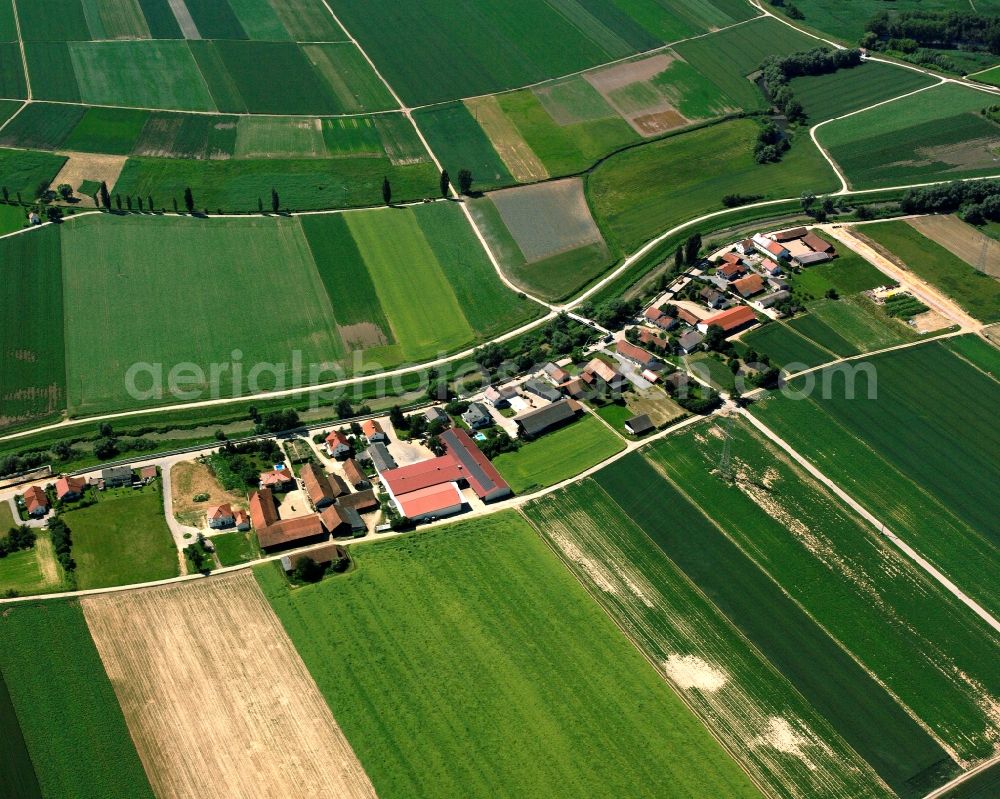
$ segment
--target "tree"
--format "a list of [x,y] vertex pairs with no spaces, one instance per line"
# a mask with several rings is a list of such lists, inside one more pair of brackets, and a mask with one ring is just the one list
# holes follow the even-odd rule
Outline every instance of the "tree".
[[398,429],[402,428],[404,429],[408,427],[405,417],[399,405],[393,405],[390,410],[389,418],[393,427]]
[[178,206],[178,202],[175,196],[173,199],[173,209],[176,214],[179,210]]
[[461,194],[468,195],[471,191],[473,180],[473,176],[470,170],[466,169],[462,169],[459,173],[459,189]]
[[307,556],[303,556],[298,559],[292,574],[293,578],[298,582],[309,583],[315,583],[320,581],[324,575],[325,571],[323,567]]
[[154,204],[153,200],[152,195],[147,195],[147,207],[150,212],[154,212]]
[[678,245],[674,255],[674,261],[675,267],[678,271],[682,270],[684,263],[684,251],[682,246]]
[[138,195],[137,199],[139,211],[142,212],[144,211],[144,201],[142,197]]
[[69,201],[73,196],[73,187],[69,184],[64,183],[57,186],[57,191],[64,201]]
[[440,190],[442,198],[446,199],[449,195],[450,185],[450,177],[447,169],[442,169],[440,177]]
[[116,209],[120,211],[122,210],[122,200],[120,195],[116,194],[115,197],[115,201]]
[[106,460],[115,456],[119,452],[116,439],[112,438],[101,438],[94,444],[94,454],[101,460]]
[[99,194],[100,192],[101,205],[106,209],[110,210],[111,206],[111,201],[108,188],[106,182],[102,181],[100,185]]
[[262,198],[258,196],[258,209],[260,213],[263,213],[264,208]]
[[811,192],[803,192],[800,198],[801,206],[806,213],[809,213],[816,201],[816,195]]
[[195,208],[195,203],[192,191],[190,187],[186,187],[184,191],[184,202],[186,208],[189,213],[193,213]]
[[130,195],[126,195],[126,204],[127,210],[131,211],[132,209],[132,199]]
[[391,206],[392,202],[392,191],[390,183],[387,177],[384,177],[382,187],[382,194],[384,202],[387,206]]
[[685,262],[690,265],[697,263],[700,249],[702,244],[702,239],[700,233],[694,233],[688,237],[685,243],[685,253],[684,251]]
[[2,193],[3,199],[5,203],[9,202],[9,191],[7,187],[3,185],[2,189]]
[[280,199],[276,189],[272,187],[271,192],[271,204],[272,212],[276,214],[279,212],[280,206]]

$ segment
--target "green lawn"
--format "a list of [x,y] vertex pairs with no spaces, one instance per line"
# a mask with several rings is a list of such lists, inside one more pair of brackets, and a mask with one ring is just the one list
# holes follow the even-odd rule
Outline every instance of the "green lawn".
[[128,797],[138,799],[154,797],[116,698],[91,637],[78,602],[59,601],[8,606],[0,616],[0,635],[5,643],[0,649],[0,672],[10,695],[44,798],[83,799],[90,797]]
[[836,187],[832,171],[806,136],[800,134],[782,161],[776,164],[758,165],[751,154],[760,127],[752,120],[737,120],[711,126],[665,139],[615,155],[600,165],[588,176],[587,191],[592,210],[610,245],[633,251],[643,243],[673,226],[706,212],[723,209],[722,197],[730,193],[761,194],[766,199],[794,197],[805,191],[821,192]]
[[213,536],[211,540],[215,547],[219,560],[224,567],[252,561],[260,557],[261,553],[254,532],[243,532],[237,531]]
[[494,464],[515,493],[525,493],[552,485],[574,476],[619,452],[625,447],[625,442],[598,419],[588,413],[568,425],[547,433],[532,441],[525,442],[516,452],[504,453],[494,458]]
[[[1000,400],[1000,384],[937,341],[870,358],[870,365],[853,377],[855,399],[848,398],[842,369],[833,368],[816,376],[817,386],[807,402],[774,396],[752,406],[753,412],[801,453],[819,465],[826,474],[993,614],[1000,612],[1000,593],[994,576],[1000,564],[995,520],[999,512],[997,494],[968,489],[998,480],[997,435],[990,411]],[[868,399],[872,381],[877,378],[877,401]]]
[[161,484],[157,481],[140,490],[127,489],[110,489],[99,495],[100,501],[95,505],[65,512],[61,516],[71,530],[72,555],[76,563],[77,588],[82,589],[131,584],[173,577],[179,573],[178,554],[164,516]]
[[[816,784],[823,784],[822,795],[872,799],[890,796],[890,791],[880,783],[868,764],[835,732],[829,723],[693,583],[591,477],[527,504],[526,514],[610,615],[628,632],[635,642],[749,771],[753,771],[770,795],[786,797],[811,794]],[[760,744],[760,734],[778,721],[801,733],[799,756],[793,758],[773,747]],[[681,666],[687,662],[724,677],[709,690],[701,690],[696,681],[687,680]],[[656,512],[673,514],[669,506]]]
[[933,285],[954,300],[965,310],[974,317],[985,323],[1000,321],[1000,281],[978,271],[943,247],[920,233],[905,222],[887,222],[864,226],[864,234],[900,258],[912,272]]
[[351,547],[357,569],[293,591],[273,563],[254,572],[382,799],[467,796],[576,797],[662,796],[665,784],[678,796],[757,797],[758,791],[523,520],[514,513],[503,513],[385,542]]
[[0,205],[0,235],[20,230],[27,226],[28,222],[27,217],[27,209],[20,206],[12,205]]
[[[915,799],[957,772],[958,767],[939,744],[811,617],[796,603],[683,493],[663,476],[638,453],[633,453],[597,473],[595,480],[674,563],[731,620],[747,638],[833,726],[895,792],[905,799]],[[741,463],[734,457],[731,467],[741,469]]]
[[894,281],[861,256],[845,247],[840,247],[841,251],[835,259],[829,262],[807,267],[800,272],[788,274],[787,279],[798,298],[806,300],[822,298],[830,288],[834,289],[841,295],[854,294],[881,286],[894,285]]

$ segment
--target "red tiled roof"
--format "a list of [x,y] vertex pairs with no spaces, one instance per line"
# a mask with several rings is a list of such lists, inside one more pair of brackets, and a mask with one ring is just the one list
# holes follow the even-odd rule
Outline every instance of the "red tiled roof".
[[727,263],[719,268],[718,272],[727,277],[747,271],[742,264],[735,264]]
[[352,458],[345,461],[343,465],[344,474],[348,481],[353,485],[357,485],[368,480],[368,479],[355,460]]
[[417,518],[443,514],[451,511],[457,506],[461,506],[463,501],[460,493],[454,483],[449,482],[430,486],[397,496],[397,500],[403,515],[409,518]]
[[802,242],[812,250],[816,252],[825,252],[830,253],[834,251],[834,246],[811,231],[802,237]]
[[291,544],[301,540],[325,535],[325,531],[318,514],[312,514],[302,517],[283,520],[257,530],[258,543],[264,549]]
[[383,429],[377,421],[370,419],[364,421],[362,424],[362,431],[366,438],[383,432]]
[[804,227],[797,227],[774,234],[774,239],[780,242],[793,240],[804,237],[807,233],[807,229]]
[[755,322],[756,318],[753,312],[748,306],[743,305],[739,305],[735,307],[715,314],[703,320],[706,325],[710,326],[714,325],[720,327],[727,332],[743,325]]
[[238,526],[247,522],[249,522],[249,517],[246,511],[240,509],[236,509],[233,514],[235,524]]
[[55,487],[56,495],[60,500],[68,494],[73,493],[82,493],[86,486],[86,479],[82,477],[62,476],[56,482]]
[[640,341],[644,344],[650,345],[659,349],[663,349],[667,347],[668,343],[667,339],[658,335],[656,332],[646,328],[640,328],[639,333]]
[[777,242],[772,241],[767,244],[766,249],[771,253],[777,256],[779,256],[783,253],[787,252],[787,248]]
[[687,309],[682,307],[678,307],[678,311],[677,318],[690,325],[696,325],[700,320],[697,316]]
[[39,507],[49,509],[49,502],[44,490],[37,486],[32,486],[25,490],[22,496],[29,514]]
[[649,363],[654,358],[651,354],[645,350],[625,340],[619,340],[616,345],[616,352],[623,357],[644,365]]
[[278,518],[273,496],[271,489],[265,488],[251,494],[249,506],[250,517],[254,528],[259,531],[275,523]]
[[341,445],[348,446],[349,442],[346,435],[340,431],[332,431],[326,436],[325,443],[329,446],[333,447],[336,445]]
[[734,281],[733,286],[743,297],[749,297],[764,290],[764,280],[759,274],[752,274]]
[[647,320],[654,323],[661,318],[664,314],[659,308],[655,307],[650,307],[645,311],[644,315]]
[[593,358],[585,367],[585,372],[589,372],[607,383],[611,383],[619,377],[618,372],[603,361],[597,358]]
[[301,468],[300,473],[303,483],[310,500],[316,505],[325,500],[333,501],[337,495],[326,475],[322,470],[317,471],[313,464],[307,463]]
[[294,476],[287,470],[272,470],[260,473],[260,483],[265,487],[270,487],[276,485],[283,485],[294,480]]
[[223,518],[235,517],[230,504],[225,503],[218,506],[212,507],[207,511],[207,519],[210,521]]

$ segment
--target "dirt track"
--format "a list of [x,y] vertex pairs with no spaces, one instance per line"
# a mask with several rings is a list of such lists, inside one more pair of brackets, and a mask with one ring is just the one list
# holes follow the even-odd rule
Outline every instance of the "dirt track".
[[239,799],[330,797],[349,799],[375,799],[375,791],[287,635],[261,593],[250,571],[201,582],[86,598],[81,605],[155,793],[162,799],[220,797]]

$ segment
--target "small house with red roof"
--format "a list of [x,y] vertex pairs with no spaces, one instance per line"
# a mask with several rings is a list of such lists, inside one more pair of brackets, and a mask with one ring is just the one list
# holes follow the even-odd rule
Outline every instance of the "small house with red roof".
[[325,445],[329,457],[339,460],[344,460],[350,457],[351,453],[351,446],[348,437],[341,431],[332,431],[325,437]]
[[23,492],[22,496],[28,515],[34,518],[40,518],[45,516],[51,507],[47,496],[44,490],[38,486],[31,486]]

